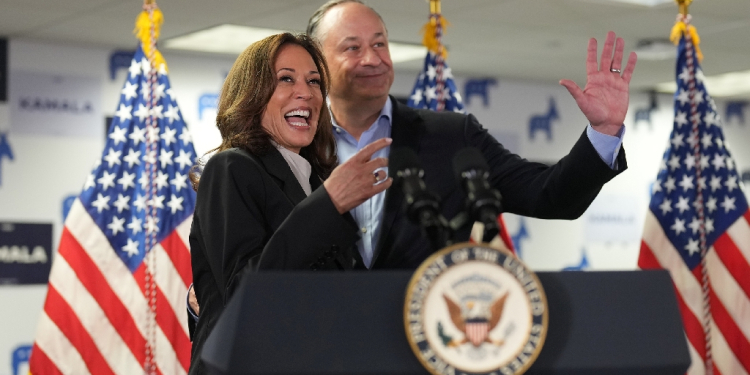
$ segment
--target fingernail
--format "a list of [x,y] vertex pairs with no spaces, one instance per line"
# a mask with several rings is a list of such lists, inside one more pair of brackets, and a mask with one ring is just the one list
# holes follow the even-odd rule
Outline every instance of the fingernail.
[[390,144],[392,143],[392,138],[388,137],[389,138],[385,138],[387,143]]

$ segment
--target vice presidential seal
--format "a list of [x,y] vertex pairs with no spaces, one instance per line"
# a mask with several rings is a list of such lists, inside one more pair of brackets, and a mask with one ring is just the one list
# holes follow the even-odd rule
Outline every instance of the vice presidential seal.
[[480,374],[494,375],[523,374],[535,360],[540,352],[546,336],[548,321],[547,303],[541,284],[534,273],[512,254],[481,244],[463,243],[446,248],[427,259],[418,269],[410,281],[405,302],[404,319],[407,337],[411,347],[420,362],[433,374],[471,375]]

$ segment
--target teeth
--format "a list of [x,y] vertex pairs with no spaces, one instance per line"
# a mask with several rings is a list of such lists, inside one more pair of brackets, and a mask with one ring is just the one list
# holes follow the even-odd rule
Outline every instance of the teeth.
[[305,117],[303,118],[308,118],[310,113],[306,110],[295,110],[285,114],[285,117],[296,116]]

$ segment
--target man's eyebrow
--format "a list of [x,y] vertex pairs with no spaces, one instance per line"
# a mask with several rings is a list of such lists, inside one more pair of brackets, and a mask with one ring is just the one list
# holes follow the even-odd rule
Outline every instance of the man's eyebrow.
[[[343,39],[346,41],[358,40],[361,39],[357,36],[349,36]],[[374,34],[374,36],[375,38],[380,37],[385,37],[386,34],[383,32],[378,32]]]

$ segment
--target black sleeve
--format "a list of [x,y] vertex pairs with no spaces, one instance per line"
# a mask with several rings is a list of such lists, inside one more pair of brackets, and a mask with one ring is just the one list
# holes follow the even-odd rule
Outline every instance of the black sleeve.
[[490,167],[490,183],[501,192],[504,211],[526,216],[548,219],[574,219],[580,217],[597,195],[604,184],[627,168],[624,149],[620,150],[617,160],[618,170],[612,170],[601,158],[587,137],[585,130],[569,153],[554,165],[550,166],[540,163],[531,162],[507,150],[500,144],[481,126],[473,115],[468,115],[464,129],[466,142],[481,150]]
[[201,231],[209,265],[217,285],[221,286],[225,304],[236,287],[243,272],[262,270],[309,270],[311,265],[336,259],[344,263],[340,255],[350,250],[358,238],[356,225],[348,214],[342,215],[338,213],[325,189],[321,186],[294,208],[275,230],[269,223],[269,218],[284,214],[276,211],[278,207],[267,207],[268,202],[279,197],[283,193],[257,162],[239,152],[230,152],[215,154],[207,164],[201,177],[195,214],[201,224]]
[[200,242],[211,274],[218,288],[224,303],[228,301],[235,282],[250,257],[259,257],[270,235],[268,228],[263,219],[263,212],[266,190],[261,175],[261,168],[250,158],[238,152],[226,151],[212,156],[205,167],[201,176],[196,204],[194,226],[199,222]]
[[260,270],[277,269],[314,269],[326,256],[337,257],[340,252],[349,250],[359,238],[355,221],[347,214],[339,214],[324,187],[320,186],[309,196],[297,205],[291,213],[273,235],[257,263],[251,262],[250,267]]

